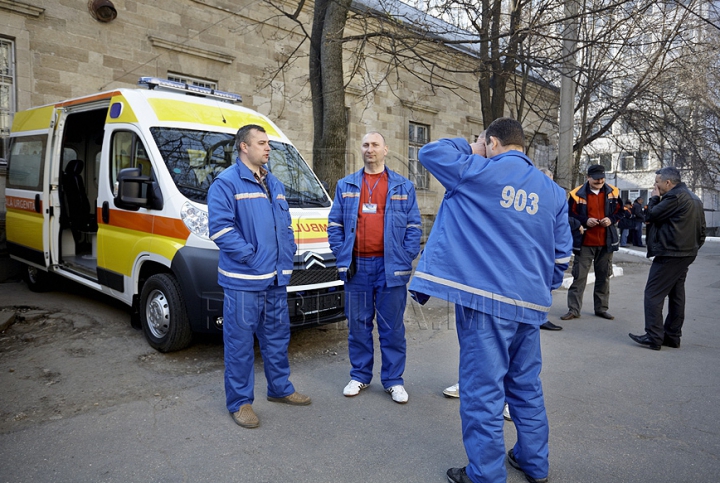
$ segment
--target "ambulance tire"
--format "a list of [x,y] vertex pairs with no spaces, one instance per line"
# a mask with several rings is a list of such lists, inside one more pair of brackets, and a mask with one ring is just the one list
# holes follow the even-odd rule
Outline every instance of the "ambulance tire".
[[26,265],[23,273],[25,281],[29,289],[34,292],[45,292],[51,290],[52,275],[49,273],[32,266]]
[[173,275],[165,273],[159,273],[148,278],[142,288],[139,311],[141,325],[146,338],[150,346],[163,353],[177,351],[188,347],[192,340],[192,334],[184,302],[178,282]]

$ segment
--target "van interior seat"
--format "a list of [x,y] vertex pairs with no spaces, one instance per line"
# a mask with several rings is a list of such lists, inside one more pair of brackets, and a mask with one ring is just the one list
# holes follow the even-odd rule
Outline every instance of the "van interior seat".
[[69,222],[70,227],[76,242],[82,241],[82,233],[98,232],[95,210],[91,210],[82,174],[85,164],[80,160],[72,160],[67,165],[62,175],[62,188],[65,204],[66,218]]

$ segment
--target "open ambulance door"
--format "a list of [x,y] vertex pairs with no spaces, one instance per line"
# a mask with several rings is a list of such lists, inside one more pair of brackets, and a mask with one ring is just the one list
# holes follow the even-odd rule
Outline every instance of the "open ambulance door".
[[53,148],[55,140],[54,131],[57,120],[57,112],[52,105],[41,108],[17,113],[14,119],[10,143],[6,189],[6,227],[8,251],[11,257],[25,264],[25,279],[30,289],[36,291],[47,290],[49,283],[48,269],[51,265],[51,219],[56,213],[56,200],[52,200],[52,186]]

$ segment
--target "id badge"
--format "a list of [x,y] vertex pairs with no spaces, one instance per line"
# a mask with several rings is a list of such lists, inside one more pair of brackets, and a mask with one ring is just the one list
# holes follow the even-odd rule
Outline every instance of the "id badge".
[[371,203],[363,203],[362,209],[362,213],[369,214],[376,214],[377,212],[377,204]]

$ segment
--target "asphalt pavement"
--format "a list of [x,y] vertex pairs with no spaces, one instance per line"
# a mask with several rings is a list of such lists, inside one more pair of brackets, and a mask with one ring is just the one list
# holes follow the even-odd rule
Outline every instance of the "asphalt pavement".
[[[251,430],[235,426],[224,407],[223,374],[220,368],[164,386],[162,393],[149,390],[146,396],[60,418],[0,433],[0,482],[364,482],[444,482],[447,468],[468,463],[461,438],[458,400],[444,398],[440,391],[456,381],[458,352],[451,307],[437,299],[423,307],[409,302],[406,315],[408,358],[405,380],[410,399],[407,405],[396,405],[383,391],[377,374],[370,387],[353,399],[341,396],[348,379],[349,364],[345,353],[325,354],[306,346],[321,347],[323,335],[343,327],[326,328],[302,346],[291,345],[292,379],[297,389],[314,398],[311,407],[291,407],[265,401],[262,363],[256,363],[256,410],[262,426]],[[558,332],[542,331],[544,365],[542,376],[550,425],[550,482],[714,482],[720,470],[720,390],[718,314],[720,310],[720,243],[709,242],[703,248],[688,274],[686,319],[681,348],[652,351],[633,343],[627,333],[643,333],[642,293],[651,262],[630,248],[614,255],[623,275],[611,279],[610,311],[616,320],[596,318],[592,309],[592,285],[587,286],[581,318],[569,321],[558,320],[567,310],[565,290],[555,291],[549,319],[565,328]],[[13,391],[13,376],[0,373],[1,391]],[[506,446],[511,448],[515,440],[514,425],[505,422]],[[525,481],[520,473],[508,466],[508,481],[512,483]],[[0,306],[11,305],[7,289],[0,285]],[[145,344],[140,335],[130,344]],[[122,379],[97,384],[123,384]]]

